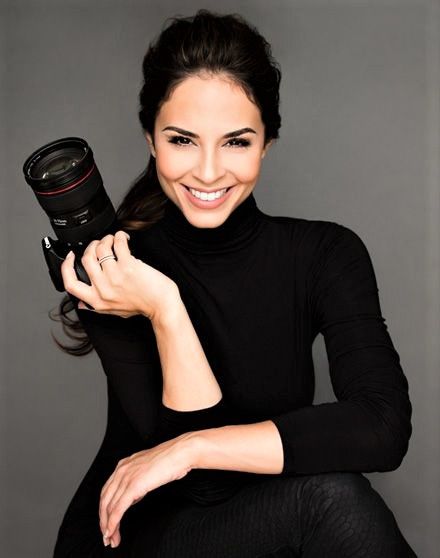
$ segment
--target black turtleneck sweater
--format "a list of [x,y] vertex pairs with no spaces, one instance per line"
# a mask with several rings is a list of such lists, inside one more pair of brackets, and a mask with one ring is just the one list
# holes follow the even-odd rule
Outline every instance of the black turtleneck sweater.
[[[269,215],[261,212],[252,194],[235,209],[221,226],[211,229],[193,227],[172,200],[167,201],[164,217],[147,230],[131,233],[130,247],[133,255],[166,274],[175,281],[206,355],[223,393],[223,401],[214,409],[165,417],[180,422],[180,430],[193,426],[250,423],[271,419],[279,430],[284,454],[283,474],[309,474],[333,471],[388,471],[397,469],[406,453],[412,429],[408,384],[381,312],[375,275],[367,247],[354,231],[336,222]],[[101,360],[108,384],[108,424],[103,444],[88,474],[88,482],[101,488],[119,459],[156,443],[159,437],[162,380],[158,350],[150,320],[140,315],[128,319],[80,310],[78,314]],[[315,380],[311,345],[320,332],[324,336],[332,385],[337,401],[313,405]]]

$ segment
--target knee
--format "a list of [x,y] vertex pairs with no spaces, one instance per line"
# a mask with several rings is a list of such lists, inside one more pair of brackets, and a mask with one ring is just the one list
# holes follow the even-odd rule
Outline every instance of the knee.
[[324,541],[334,549],[338,549],[338,556],[394,556],[395,540],[397,528],[394,516],[379,494],[373,488],[369,480],[360,473],[335,472],[310,476],[304,478],[300,519],[305,541],[308,546],[308,555],[315,555],[313,550],[322,547]]
[[318,493],[327,500],[336,505],[342,500],[348,500],[353,501],[366,495],[371,489],[371,485],[368,479],[359,473],[343,472],[333,472],[314,475],[311,481],[311,485],[318,489]]
[[360,512],[367,512],[380,504],[380,497],[373,489],[369,480],[360,473],[340,472],[334,472],[314,475],[309,477],[306,481],[303,488],[303,496],[305,501],[308,502],[311,509],[321,513],[327,510],[331,511],[332,516],[336,513],[342,515],[346,515],[349,509],[351,514],[357,510]]

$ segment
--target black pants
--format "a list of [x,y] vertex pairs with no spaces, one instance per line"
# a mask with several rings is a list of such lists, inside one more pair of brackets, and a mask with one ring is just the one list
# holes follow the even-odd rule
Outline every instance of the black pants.
[[[68,520],[60,530],[54,558],[94,558],[110,556],[121,558],[314,558],[412,558],[416,557],[401,533],[392,512],[362,473],[335,472],[312,475],[279,476],[211,470],[193,470],[184,478],[160,487],[147,495],[137,504],[128,509],[121,522],[121,544],[118,548],[104,547],[95,516],[87,536],[87,525],[69,527]],[[157,433],[157,441],[170,438],[203,424],[213,426],[221,424],[222,404],[210,409],[182,413],[164,408],[161,429]],[[76,533],[76,541],[68,534],[69,528],[72,535]]]
[[148,513],[144,518],[146,529],[139,525],[127,556],[131,558],[285,558],[289,557],[320,558],[407,558],[416,556],[401,533],[392,512],[371,485],[368,479],[359,473],[323,473],[325,474],[291,477],[270,476],[244,487],[223,503],[206,506],[195,504],[183,506],[154,531],[148,528]]

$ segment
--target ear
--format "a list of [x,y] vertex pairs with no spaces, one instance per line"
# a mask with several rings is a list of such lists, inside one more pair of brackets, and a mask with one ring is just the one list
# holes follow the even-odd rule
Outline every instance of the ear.
[[154,147],[154,143],[150,133],[146,131],[145,135],[150,151],[153,157],[156,157],[155,149]]
[[262,160],[264,158],[269,148],[273,142],[275,140],[271,139],[266,145],[263,149],[261,156]]

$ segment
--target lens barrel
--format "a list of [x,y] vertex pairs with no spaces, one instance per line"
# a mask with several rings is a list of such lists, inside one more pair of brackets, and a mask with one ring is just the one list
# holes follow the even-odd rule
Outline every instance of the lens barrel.
[[23,166],[23,171],[26,181],[31,187],[39,203],[48,216],[54,231],[59,240],[72,245],[82,245],[116,230],[116,216],[114,208],[104,188],[101,175],[95,163],[92,150],[84,139],[77,137],[66,137],[49,143],[38,149],[27,158]]

